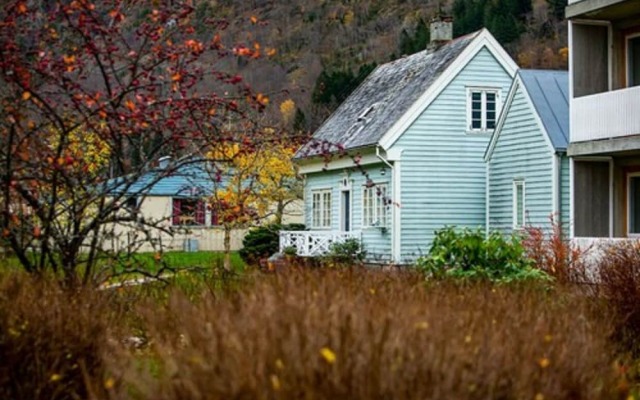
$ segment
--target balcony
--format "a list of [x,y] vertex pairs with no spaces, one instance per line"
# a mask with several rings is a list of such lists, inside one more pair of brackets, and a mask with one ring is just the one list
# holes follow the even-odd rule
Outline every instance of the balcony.
[[351,231],[347,232],[343,231],[281,231],[279,235],[279,251],[283,252],[286,248],[295,247],[298,256],[307,257],[322,256],[329,252],[331,244],[336,243],[341,243],[349,239],[361,240],[361,232],[357,231]]
[[624,137],[636,135],[640,135],[640,91],[640,86],[580,97],[571,100],[571,143]]

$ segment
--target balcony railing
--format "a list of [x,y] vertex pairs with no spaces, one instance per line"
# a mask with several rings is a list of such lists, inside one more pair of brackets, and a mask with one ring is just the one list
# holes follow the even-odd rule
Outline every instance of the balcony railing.
[[351,231],[347,232],[343,231],[281,231],[279,235],[279,246],[280,252],[292,247],[296,249],[297,255],[304,257],[320,256],[329,252],[331,244],[344,242],[348,239],[354,239],[361,240],[361,233],[356,231]]
[[640,135],[640,86],[576,98],[571,101],[571,142],[576,142],[614,138],[636,135]]

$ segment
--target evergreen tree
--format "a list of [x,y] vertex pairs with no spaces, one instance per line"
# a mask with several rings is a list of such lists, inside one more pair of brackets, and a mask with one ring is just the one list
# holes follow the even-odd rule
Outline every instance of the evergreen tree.
[[567,5],[567,0],[547,0],[549,8],[549,12],[550,16],[558,20],[563,20],[565,17],[565,8]]
[[299,132],[308,130],[307,125],[306,117],[303,111],[298,107],[295,114],[294,118],[293,127],[294,131]]

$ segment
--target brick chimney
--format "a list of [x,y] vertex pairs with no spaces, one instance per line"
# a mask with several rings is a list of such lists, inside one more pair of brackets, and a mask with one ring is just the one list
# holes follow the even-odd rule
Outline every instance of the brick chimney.
[[439,16],[431,20],[430,25],[430,42],[427,47],[427,50],[434,51],[443,45],[452,40],[453,36],[453,17],[443,17]]

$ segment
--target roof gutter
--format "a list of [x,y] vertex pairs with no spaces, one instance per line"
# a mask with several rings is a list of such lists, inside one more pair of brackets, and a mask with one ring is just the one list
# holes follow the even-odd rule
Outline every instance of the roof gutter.
[[376,157],[378,158],[384,163],[392,170],[393,170],[393,165],[386,160],[386,159],[381,156],[380,151],[380,145],[376,145]]

